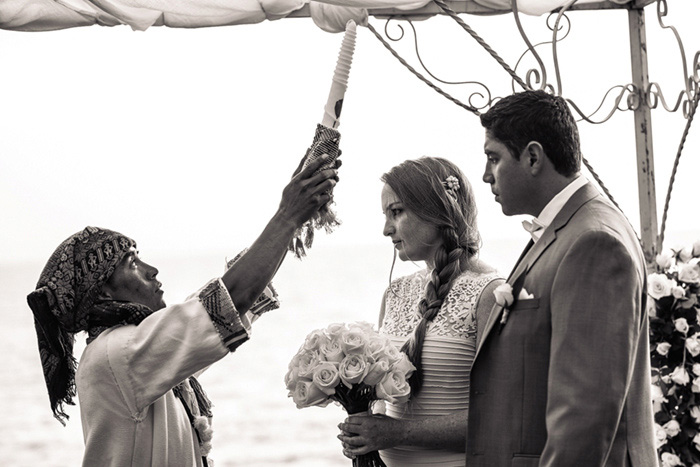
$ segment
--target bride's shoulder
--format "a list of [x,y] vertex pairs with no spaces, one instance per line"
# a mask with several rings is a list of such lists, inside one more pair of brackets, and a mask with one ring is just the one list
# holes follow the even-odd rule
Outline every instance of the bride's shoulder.
[[453,287],[464,288],[472,288],[481,289],[491,282],[498,279],[502,279],[502,276],[499,272],[492,268],[479,268],[477,269],[466,269],[455,281]]
[[417,287],[422,288],[428,274],[427,269],[422,269],[411,274],[405,275],[392,280],[388,289],[395,290],[403,290],[412,289]]

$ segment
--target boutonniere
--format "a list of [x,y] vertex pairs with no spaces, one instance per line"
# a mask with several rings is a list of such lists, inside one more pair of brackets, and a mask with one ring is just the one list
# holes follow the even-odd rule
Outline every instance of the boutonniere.
[[[504,283],[497,287],[493,292],[495,297],[496,303],[504,309],[500,321],[499,334],[507,322],[510,313],[510,309],[514,302],[513,289],[512,284]],[[531,299],[535,297],[532,294],[528,293],[526,289],[522,288],[519,292],[518,299]]]

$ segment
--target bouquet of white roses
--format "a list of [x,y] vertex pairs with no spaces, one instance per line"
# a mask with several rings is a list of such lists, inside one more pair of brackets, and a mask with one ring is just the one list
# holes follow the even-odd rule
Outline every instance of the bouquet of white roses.
[[656,429],[656,445],[663,467],[679,465],[698,465],[700,461],[700,240],[694,245],[667,251],[657,256],[656,260],[659,272],[650,274],[648,280],[652,377],[652,396]]
[[[349,414],[368,413],[372,402],[378,400],[400,403],[407,401],[410,394],[410,387],[407,381],[415,369],[407,356],[396,348],[387,337],[377,333],[369,322],[348,324],[331,324],[327,328],[312,331],[291,361],[285,379],[286,387],[298,408],[317,406],[324,407],[333,401],[342,405]],[[376,451],[353,459],[353,466],[384,466]]]

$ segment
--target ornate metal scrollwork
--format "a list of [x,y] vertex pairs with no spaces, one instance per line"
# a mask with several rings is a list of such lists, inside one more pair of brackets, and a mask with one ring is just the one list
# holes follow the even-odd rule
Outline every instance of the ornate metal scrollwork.
[[[419,48],[418,33],[412,20],[406,21],[412,32],[413,36],[413,46],[416,57],[422,68],[432,79],[440,83],[450,85],[469,85],[478,87],[480,89],[469,93],[467,101],[470,106],[478,110],[482,110],[490,105],[492,101],[491,93],[488,87],[481,82],[472,80],[453,81],[442,79],[430,70],[423,59],[422,55]],[[395,42],[401,41],[405,35],[405,31],[402,25],[393,18],[388,18],[385,23],[384,29],[384,33],[390,41]],[[391,23],[396,23],[396,26],[400,32],[400,35],[394,36],[388,31]]]
[[[433,0],[445,13],[450,16],[486,50],[503,68],[511,77],[511,86],[514,93],[518,88],[529,89],[539,89],[559,95],[563,95],[563,81],[559,63],[558,44],[569,36],[572,24],[567,14],[579,0],[569,0],[566,4],[547,16],[546,26],[551,32],[552,36],[550,40],[533,45],[523,27],[517,0],[511,0],[511,7],[518,30],[526,46],[526,50],[522,53],[513,69],[470,27],[442,0]],[[657,0],[657,15],[660,26],[671,31],[674,35],[679,46],[685,89],[680,92],[674,102],[668,102],[659,83],[651,82],[645,90],[640,90],[632,83],[612,85],[605,93],[597,106],[592,112],[584,110],[571,99],[567,99],[580,120],[593,124],[600,124],[606,122],[618,111],[628,111],[638,109],[640,105],[646,105],[653,109],[660,106],[669,112],[675,112],[681,109],[685,119],[689,116],[694,96],[700,91],[700,51],[695,54],[691,72],[689,75],[685,50],[680,36],[675,28],[664,23],[664,19],[668,13],[667,0]],[[466,104],[461,103],[442,90],[437,91],[461,105],[480,111],[491,106],[498,97],[494,97],[488,85],[478,80],[446,80],[440,78],[428,68],[420,50],[417,29],[409,18],[406,22],[413,33],[413,48],[420,66],[434,82],[449,85],[477,86],[479,90],[470,93]],[[384,33],[391,42],[400,42],[406,35],[406,29],[391,17],[386,20]],[[551,45],[552,68],[548,69],[538,50],[547,45]],[[536,66],[520,73],[517,71],[528,54],[536,61]],[[395,25],[400,34],[390,34],[390,25]],[[399,58],[398,54],[386,43],[384,44]],[[426,78],[412,70],[418,76],[427,82]],[[553,74],[553,82],[548,81]],[[411,69],[404,60],[403,64]]]

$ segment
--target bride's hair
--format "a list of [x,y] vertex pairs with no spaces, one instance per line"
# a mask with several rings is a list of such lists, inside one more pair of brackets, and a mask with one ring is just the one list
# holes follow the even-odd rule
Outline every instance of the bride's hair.
[[[434,320],[455,279],[464,271],[473,266],[480,246],[480,238],[476,224],[477,210],[471,186],[461,170],[453,163],[445,159],[433,157],[423,157],[416,160],[408,160],[394,167],[380,178],[394,191],[406,210],[410,211],[422,221],[435,227],[441,232],[441,244],[437,249],[434,261],[435,268],[432,272],[423,297],[418,306],[422,317],[413,334],[406,342],[401,350],[406,353],[416,369],[409,381],[413,395],[417,394],[422,387],[423,375],[421,362],[423,345],[429,323]],[[458,184],[458,188],[448,182],[448,177],[456,177]]]

